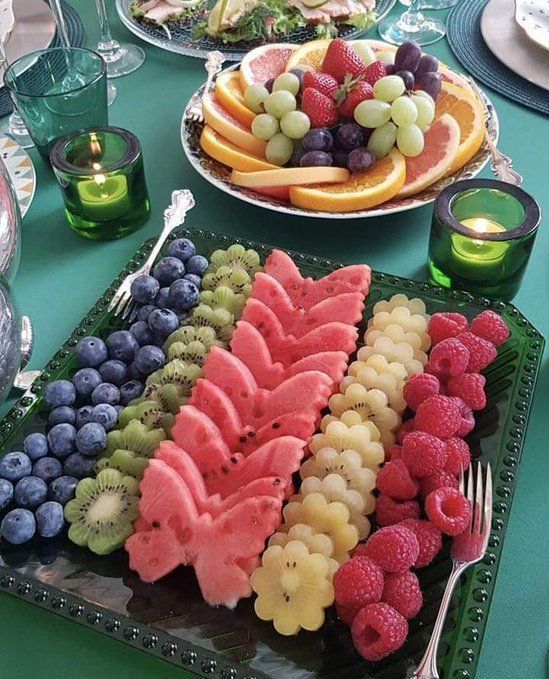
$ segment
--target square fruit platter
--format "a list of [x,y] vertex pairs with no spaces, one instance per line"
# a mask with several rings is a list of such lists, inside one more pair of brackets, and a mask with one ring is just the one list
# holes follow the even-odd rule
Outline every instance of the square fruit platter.
[[0,423],[0,590],[187,669],[192,675],[224,679],[406,677],[424,652],[450,568],[449,542],[468,525],[470,506],[457,489],[457,473],[474,459],[492,466],[495,497],[489,552],[463,579],[447,618],[438,660],[445,677],[474,677],[496,577],[544,341],[538,331],[511,305],[371,271],[367,265],[350,266],[200,230],[185,230],[174,235],[151,275],[137,279],[131,290],[139,312],[132,325],[112,316],[106,309],[122,278],[139,267],[154,244],[146,242],[45,367],[37,381]]
[[496,112],[484,93],[479,100],[465,79],[412,42],[397,47],[375,40],[333,40],[316,40],[300,46],[288,44],[267,44],[249,51],[240,63],[218,74],[213,92],[202,88],[193,95],[186,110],[201,104],[205,123],[197,123],[185,112],[181,128],[182,145],[190,163],[209,183],[241,200],[280,212],[318,218],[361,218],[383,215],[419,207],[434,200],[440,191],[451,183],[476,176],[489,159],[486,135],[496,144],[499,130]]

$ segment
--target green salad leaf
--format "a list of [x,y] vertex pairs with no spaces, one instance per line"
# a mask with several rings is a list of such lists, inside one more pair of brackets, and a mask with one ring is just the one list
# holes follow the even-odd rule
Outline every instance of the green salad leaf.
[[345,20],[343,23],[353,26],[361,30],[366,30],[372,27],[375,22],[376,16],[374,11],[366,11],[366,12],[359,14]]

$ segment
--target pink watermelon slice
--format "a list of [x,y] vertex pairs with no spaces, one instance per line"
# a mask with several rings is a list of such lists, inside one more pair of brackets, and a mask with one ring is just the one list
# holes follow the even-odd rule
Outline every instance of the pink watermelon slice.
[[308,309],[324,299],[346,292],[360,292],[364,296],[368,294],[371,278],[371,269],[366,265],[354,265],[341,268],[316,281],[311,278],[303,278],[298,268],[289,255],[280,250],[273,250],[268,257],[264,268],[264,272],[277,279],[285,289],[295,305]]

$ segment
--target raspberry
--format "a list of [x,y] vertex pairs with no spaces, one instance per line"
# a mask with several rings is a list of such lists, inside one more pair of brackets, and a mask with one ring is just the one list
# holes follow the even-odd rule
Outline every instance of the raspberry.
[[405,502],[396,502],[391,498],[385,495],[380,495],[377,499],[375,513],[378,526],[389,526],[400,522],[405,519],[412,518],[418,519],[420,515],[420,507],[418,502],[414,500],[410,500]]
[[414,618],[420,611],[423,601],[423,597],[417,576],[411,570],[404,573],[388,574],[385,581],[385,585],[383,591],[382,601],[390,605],[403,616],[408,619]]
[[433,346],[447,338],[456,336],[468,328],[468,321],[463,315],[458,313],[440,312],[433,315],[430,320],[428,331],[431,338]]
[[401,450],[401,446],[397,444],[394,444],[386,448],[385,452],[387,460],[388,461],[396,460],[400,459]]
[[344,564],[335,572],[333,583],[336,603],[346,608],[353,608],[358,609],[381,600],[384,583],[384,575],[380,566],[371,559],[365,556],[355,556]]
[[472,409],[459,397],[451,397],[454,402],[456,403],[460,413],[461,422],[459,427],[456,432],[456,436],[462,438],[466,436],[475,428],[475,420]]
[[336,610],[339,617],[343,622],[349,626],[351,626],[354,619],[359,609],[349,608],[336,604]]
[[404,439],[407,434],[415,430],[415,418],[410,418],[403,423],[397,431],[396,434],[397,444],[402,445]]
[[447,471],[443,470],[434,473],[421,479],[420,484],[421,495],[424,499],[432,492],[442,487],[446,487],[459,488],[458,478]]
[[448,455],[444,441],[424,432],[412,432],[406,436],[402,447],[401,458],[407,466],[413,476],[419,477],[426,476],[435,472],[443,469],[446,463]]
[[405,401],[410,408],[415,411],[422,402],[431,396],[439,394],[440,390],[440,383],[436,376],[425,373],[412,376],[405,384],[403,392]]
[[401,458],[388,463],[379,471],[376,481],[376,485],[380,492],[398,501],[405,501],[415,498],[419,490],[419,486],[416,480],[412,478],[406,465]]
[[484,389],[486,380],[484,376],[478,373],[467,373],[454,377],[450,378],[447,383],[447,395],[452,396],[459,397],[473,410],[482,410],[486,405],[486,395]]
[[403,645],[408,635],[408,624],[406,619],[390,605],[380,602],[365,607],[358,612],[353,621],[351,630],[354,644],[358,653],[366,659],[372,661],[378,661],[395,651]]
[[465,471],[470,466],[471,456],[468,444],[463,439],[455,437],[445,440],[448,456],[444,471],[452,475],[457,476],[459,475],[461,470]]
[[469,363],[469,352],[466,346],[458,340],[454,338],[448,338],[435,345],[430,353],[429,362],[429,366],[434,374],[444,377],[452,377],[460,375],[464,373]]
[[460,411],[458,406],[452,398],[446,396],[438,395],[429,398],[420,405],[417,411],[415,419],[415,425],[416,429],[442,438],[447,438],[455,435],[460,426],[461,422]]
[[440,530],[434,525],[430,521],[414,519],[406,519],[399,524],[411,530],[415,534],[419,544],[419,554],[414,565],[415,568],[421,568],[429,564],[442,549],[442,535]]
[[425,510],[429,520],[444,533],[448,535],[455,536],[464,532],[467,528],[471,519],[471,509],[469,501],[460,491],[450,487],[443,487],[431,493],[426,497],[425,504]]
[[470,332],[463,332],[458,335],[458,339],[466,346],[469,351],[470,356],[467,368],[467,372],[473,373],[477,373],[483,370],[494,361],[497,355],[497,351],[494,345],[489,341]]
[[402,572],[407,570],[414,564],[419,552],[419,545],[414,533],[399,524],[382,528],[372,534],[366,544],[360,548],[360,553],[374,560],[385,572]]
[[504,343],[509,336],[510,332],[506,324],[500,316],[494,312],[488,310],[479,314],[471,323],[470,330],[476,335],[484,339],[489,341],[497,347]]

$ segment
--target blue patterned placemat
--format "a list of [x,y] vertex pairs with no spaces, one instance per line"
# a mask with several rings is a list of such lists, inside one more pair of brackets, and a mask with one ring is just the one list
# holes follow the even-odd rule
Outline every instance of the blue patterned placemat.
[[[85,41],[85,33],[82,21],[76,10],[66,2],[62,2],[62,7],[68,34],[70,40],[70,44],[75,47],[80,47],[84,45]],[[6,87],[0,87],[0,118],[12,113],[13,107],[9,93]],[[54,38],[50,46],[53,47],[61,47],[61,42],[58,31],[56,31]]]
[[447,19],[447,37],[451,50],[467,71],[480,81],[504,96],[525,106],[545,114],[549,114],[549,93],[542,88],[529,82],[509,69],[494,56],[485,43],[480,28],[480,18],[488,0],[461,0],[451,11]]

